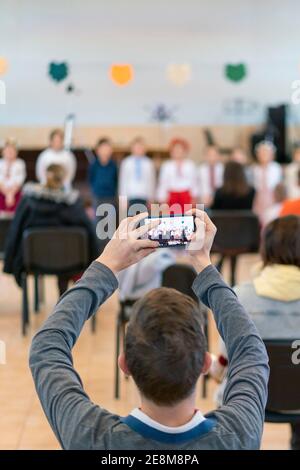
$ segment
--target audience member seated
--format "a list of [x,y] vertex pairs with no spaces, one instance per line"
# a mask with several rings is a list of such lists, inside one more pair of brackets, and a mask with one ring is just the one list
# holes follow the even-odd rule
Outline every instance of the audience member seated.
[[[42,185],[34,183],[29,183],[24,186],[23,196],[17,209],[16,213],[9,230],[5,252],[4,271],[15,276],[16,281],[20,286],[21,275],[23,268],[22,237],[25,230],[29,228],[48,227],[67,227],[76,226],[85,228],[88,234],[91,260],[98,254],[98,247],[96,235],[92,223],[88,218],[86,214],[81,200],[80,200],[78,191],[64,189],[65,177],[65,168],[59,165],[51,164],[46,171],[46,183]],[[66,290],[69,279],[62,275],[58,280],[58,285],[60,294]]]
[[170,160],[163,163],[160,170],[157,194],[157,198],[160,203],[166,203],[170,206],[177,206],[177,211],[175,208],[174,213],[184,213],[184,209],[185,205],[190,205],[194,202],[196,202],[197,190],[196,166],[194,162],[188,158],[189,146],[188,142],[183,139],[175,138],[169,145]]
[[204,163],[201,164],[198,171],[198,191],[200,198],[200,203],[208,207],[211,205],[215,192],[218,188],[222,186],[223,180],[223,169],[224,169],[220,154],[218,148],[213,145],[208,146],[204,155]]
[[56,305],[53,312],[33,340],[30,353],[30,365],[37,392],[48,420],[63,449],[138,449],[142,450],[259,449],[263,428],[269,370],[265,347],[252,321],[231,290],[211,264],[210,253],[216,229],[206,214],[197,209],[188,213],[194,214],[197,230],[187,252],[198,273],[193,288],[196,295],[213,311],[217,327],[225,342],[229,355],[229,377],[224,395],[224,406],[205,415],[196,408],[196,385],[200,375],[209,369],[211,360],[206,350],[206,340],[203,328],[204,319],[197,303],[187,296],[173,289],[163,288],[154,289],[135,303],[126,332],[123,351],[119,358],[119,364],[124,373],[132,376],[140,396],[140,405],[124,418],[104,409],[90,400],[73,365],[72,350],[86,322],[118,287],[116,275],[153,252],[158,246],[157,242],[142,238],[148,230],[158,225],[154,223],[136,228],[147,213],[122,221],[116,233],[101,255],[87,270],[79,282],[64,295]]
[[0,212],[14,213],[21,197],[21,190],[26,177],[26,169],[24,161],[18,157],[18,151],[16,142],[9,138],[5,143],[2,152],[2,157],[0,160]]
[[246,151],[240,147],[235,147],[232,151],[230,155],[230,161],[232,161],[240,164],[243,165],[246,175],[247,180],[249,184],[249,185],[253,186],[253,169]]
[[243,166],[239,163],[230,160],[225,166],[223,180],[223,184],[221,188],[217,189],[211,208],[213,210],[250,210],[252,209],[255,191],[253,187],[249,186]]
[[282,170],[280,165],[274,161],[276,149],[272,142],[268,141],[263,141],[255,146],[255,151],[257,162],[253,167],[254,185],[256,192],[256,196],[254,204],[254,209],[256,213],[262,221],[266,210],[274,204],[274,189],[278,183],[280,183],[282,179]]
[[[298,181],[298,187],[299,191],[298,196],[299,197],[286,200],[283,204],[280,212],[280,216],[293,215],[299,215],[300,217],[300,164],[299,166],[298,175],[297,173],[298,178],[297,183]],[[295,195],[296,193],[296,187],[294,193]]]
[[145,206],[149,203],[154,200],[155,194],[156,177],[154,165],[151,159],[146,154],[146,147],[144,139],[140,137],[136,137],[133,141],[131,147],[131,154],[122,161],[120,166],[119,187],[119,195],[127,198],[129,207],[134,204],[140,204]]
[[[262,265],[254,280],[237,286],[235,290],[239,300],[254,321],[263,339],[295,339],[300,330],[300,217],[294,216],[288,216],[274,220],[268,224],[263,233],[261,250],[262,258]],[[224,368],[228,364],[226,349],[222,343],[219,358],[213,362],[211,375],[219,380],[224,373]],[[295,423],[292,427],[292,437],[291,448],[300,450],[300,425]],[[217,401],[221,405],[223,392],[226,382],[226,378],[218,391]]]
[[42,152],[39,156],[36,163],[36,175],[37,179],[41,184],[45,184],[47,179],[47,169],[50,164],[62,165],[65,169],[66,174],[65,179],[65,187],[70,190],[72,183],[75,176],[76,172],[77,165],[75,157],[73,153],[69,151],[64,149],[64,134],[62,130],[58,129],[54,129],[50,134],[49,141],[49,147]]
[[286,167],[285,172],[285,181],[287,186],[288,192],[288,199],[299,199],[300,197],[299,173],[300,169],[300,144],[296,144],[298,145],[294,148],[293,155],[293,161]]
[[264,214],[262,218],[262,222],[263,226],[267,225],[270,222],[274,220],[279,217],[283,206],[285,201],[287,197],[287,189],[285,185],[286,184],[280,183],[275,186],[274,191],[274,204],[267,209]]

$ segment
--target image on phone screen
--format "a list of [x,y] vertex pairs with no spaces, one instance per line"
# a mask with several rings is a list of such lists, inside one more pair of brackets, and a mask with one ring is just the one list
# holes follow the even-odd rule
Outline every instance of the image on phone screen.
[[144,221],[145,224],[148,224],[153,221],[159,220],[160,224],[154,228],[150,230],[146,235],[149,239],[154,241],[158,241],[160,247],[167,247],[180,246],[185,245],[190,242],[192,236],[195,229],[194,220],[194,216],[189,216],[175,215],[173,216],[166,216],[146,218]]

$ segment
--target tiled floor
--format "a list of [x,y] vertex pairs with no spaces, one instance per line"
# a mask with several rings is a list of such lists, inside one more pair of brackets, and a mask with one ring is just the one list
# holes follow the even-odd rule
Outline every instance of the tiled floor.
[[[36,395],[28,366],[28,352],[32,335],[52,309],[56,299],[56,288],[54,279],[46,278],[46,303],[38,317],[31,313],[31,331],[27,338],[23,338],[20,333],[20,308],[21,294],[11,277],[4,275],[0,272],[0,340],[5,341],[7,349],[7,365],[0,365],[0,449],[59,449],[59,446],[45,418]],[[114,412],[126,415],[138,402],[137,394],[131,380],[126,381],[122,378],[121,389],[121,399],[116,401],[113,397],[114,365],[114,332],[117,307],[117,297],[115,294],[99,311],[97,320],[97,332],[93,335],[90,330],[90,324],[86,325],[82,335],[74,350],[75,365],[80,373],[86,389],[93,401]],[[289,425],[269,425],[265,426],[262,449],[287,449],[289,444]],[[252,256],[245,256],[240,260],[238,275],[239,280],[247,279],[250,269],[256,259]],[[215,386],[210,380],[208,399],[202,400],[199,393],[198,407],[204,412],[214,408],[212,397]],[[217,342],[218,338],[214,326],[211,321],[211,342],[213,351],[217,352]]]

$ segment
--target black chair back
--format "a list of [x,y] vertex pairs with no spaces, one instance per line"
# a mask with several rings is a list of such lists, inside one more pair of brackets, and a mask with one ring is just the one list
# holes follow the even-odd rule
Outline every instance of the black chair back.
[[[273,339],[264,341],[269,356],[270,376],[268,387],[268,400],[266,408],[266,412],[291,412],[296,410],[300,410],[300,364],[294,364],[292,358],[293,353],[296,353],[296,349],[292,349],[293,339],[285,340]],[[300,359],[300,355],[298,352],[298,356]],[[298,414],[298,418],[300,421],[300,417]]]
[[192,289],[192,285],[197,275],[196,271],[190,265],[182,264],[173,264],[164,271],[162,275],[162,286],[165,287],[173,288],[184,294],[189,296],[198,302],[198,299]]
[[12,218],[0,218],[0,259],[3,259],[4,257],[5,246],[7,234],[11,223],[12,222]]
[[50,228],[34,228],[26,230],[23,235],[23,256],[26,273],[37,272],[41,274],[54,274],[75,273],[84,270],[88,265],[89,260],[88,237],[86,230],[79,227],[54,227]]
[[210,211],[210,217],[217,228],[217,232],[212,249],[213,252],[220,253],[226,255],[235,255],[243,253],[250,253],[257,252],[259,248],[260,236],[260,227],[258,218],[252,211]]

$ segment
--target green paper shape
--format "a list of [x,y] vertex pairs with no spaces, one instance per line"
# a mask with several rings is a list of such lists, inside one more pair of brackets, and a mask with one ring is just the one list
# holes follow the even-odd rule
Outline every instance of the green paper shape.
[[226,64],[225,67],[225,75],[227,79],[236,83],[241,81],[246,77],[247,73],[247,69],[245,64],[244,63],[241,63],[237,64]]
[[60,63],[52,62],[50,62],[48,68],[48,75],[50,76],[52,80],[58,83],[63,80],[66,79],[69,73],[69,67],[67,63],[65,62]]

